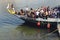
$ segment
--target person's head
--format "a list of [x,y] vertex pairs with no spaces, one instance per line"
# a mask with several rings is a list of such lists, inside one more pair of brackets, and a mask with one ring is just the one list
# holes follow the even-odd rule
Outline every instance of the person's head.
[[46,8],[51,8],[49,6]]
[[30,10],[33,10],[33,8],[30,8]]
[[13,8],[13,4],[11,4],[11,8]]
[[38,7],[38,9],[39,9],[39,8]]
[[23,13],[23,9],[19,10]]

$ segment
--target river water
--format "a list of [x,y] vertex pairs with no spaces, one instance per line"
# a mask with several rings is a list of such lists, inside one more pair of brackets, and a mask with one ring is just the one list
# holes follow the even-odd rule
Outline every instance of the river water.
[[[48,34],[48,31],[46,29],[36,29],[36,28],[32,28],[33,26],[30,27],[25,25],[22,25],[25,22],[17,17],[8,13],[7,9],[6,8],[8,2],[13,2],[15,7],[15,9],[19,10],[20,8],[24,8],[27,4],[29,7],[32,7],[33,6],[33,8],[36,8],[42,6],[42,4],[48,6],[49,4],[51,7],[53,7],[53,4],[55,6],[60,4],[60,2],[59,2],[60,0],[47,0],[47,1],[46,0],[34,0],[32,1],[32,0],[16,0],[14,1],[14,0],[0,0],[0,40],[60,40],[56,33],[51,34],[47,35]],[[57,4],[58,1],[58,4]],[[22,25],[22,26],[21,25]],[[47,36],[46,35],[47,35]]]

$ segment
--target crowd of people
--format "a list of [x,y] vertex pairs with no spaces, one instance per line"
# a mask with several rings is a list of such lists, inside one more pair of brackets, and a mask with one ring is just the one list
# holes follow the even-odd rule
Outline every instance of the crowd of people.
[[[50,8],[49,6],[47,7],[42,6],[42,7],[36,9],[30,8],[27,7],[27,9],[26,7],[24,11],[24,9],[20,9],[20,11],[18,12],[16,12],[16,14],[21,15],[25,16],[24,15],[31,18],[39,18],[37,17],[44,18],[49,18],[47,17],[52,18],[57,18],[58,16],[58,14],[60,14],[59,10],[57,9]],[[13,8],[13,5],[12,6]]]
[[44,18],[49,18],[47,17],[53,18],[57,18],[58,17],[59,11],[60,10],[51,8],[49,6],[47,7],[43,7],[35,9],[32,8],[28,9],[30,8],[26,8],[26,10],[21,9],[20,12],[16,13],[19,15],[26,15],[27,17],[34,18],[39,18],[37,17]]

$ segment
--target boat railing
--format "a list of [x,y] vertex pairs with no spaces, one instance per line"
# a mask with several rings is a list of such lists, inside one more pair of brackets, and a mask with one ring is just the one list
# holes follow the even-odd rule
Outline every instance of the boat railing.
[[60,22],[60,18],[49,18],[45,19],[38,17],[40,18],[32,18],[25,16],[19,15],[15,15],[22,19],[28,20],[32,20],[41,21],[52,22]]

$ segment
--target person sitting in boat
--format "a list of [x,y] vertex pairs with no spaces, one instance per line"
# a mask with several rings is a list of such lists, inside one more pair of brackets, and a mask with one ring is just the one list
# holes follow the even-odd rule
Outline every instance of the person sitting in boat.
[[50,11],[50,7],[48,5],[47,10],[48,11]]
[[58,14],[57,16],[57,9],[54,9],[54,13],[53,11],[54,15],[54,18],[57,18]]
[[22,8],[20,11],[21,12],[16,13],[19,15],[24,15],[24,12]]
[[28,14],[27,12],[27,16],[33,18],[35,18],[35,14],[33,8],[30,8],[30,10]]
[[13,4],[8,4],[7,9],[10,9],[15,11],[14,6],[13,8]]
[[46,6],[44,9],[43,7],[44,13],[43,14],[43,18],[46,18],[47,20],[48,16],[48,11]]
[[44,10],[42,9],[40,9],[40,12],[39,17],[43,18]]
[[14,8],[13,6],[14,5],[9,3],[7,7],[7,8],[12,14],[16,14],[17,13]]
[[26,14],[28,16],[26,17],[31,17],[31,12],[30,11]]
[[21,15],[19,11],[17,14],[17,15]]
[[48,14],[49,19],[51,16],[51,11],[49,9]]
[[60,12],[57,8],[57,17],[60,18]]
[[54,18],[54,12],[53,14],[54,11],[52,7],[50,10],[50,18]]
[[40,12],[36,10],[36,12],[35,13],[37,19],[39,16],[39,14]]
[[29,13],[30,9],[29,10],[28,6],[26,6],[25,11],[25,13]]
[[46,14],[46,19],[47,19],[49,14],[47,10],[46,9],[45,16]]
[[31,12],[31,18],[35,18],[35,13],[33,12]]

